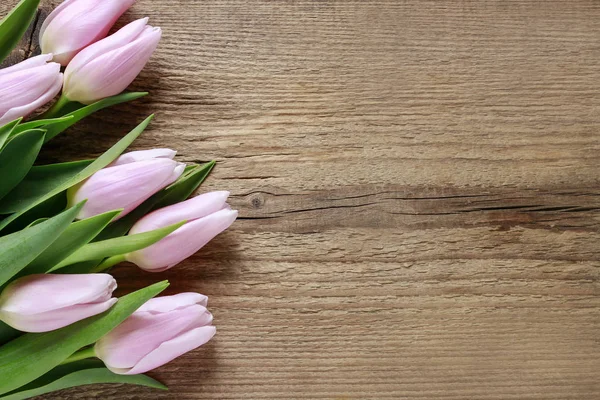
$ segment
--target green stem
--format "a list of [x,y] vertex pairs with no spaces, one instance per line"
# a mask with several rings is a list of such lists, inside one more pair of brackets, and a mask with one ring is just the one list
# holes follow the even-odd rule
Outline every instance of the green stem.
[[53,106],[44,113],[37,118],[40,119],[49,119],[56,118],[62,116],[61,111],[67,104],[71,102],[63,93],[59,98]]
[[62,365],[89,358],[97,357],[96,356],[93,345],[92,347],[88,347],[80,350],[74,353],[61,363],[61,365]]
[[101,263],[89,272],[92,273],[96,273],[103,272],[109,269],[115,265],[125,261],[126,259],[125,254],[121,254],[123,255],[118,255],[110,257],[106,259]]

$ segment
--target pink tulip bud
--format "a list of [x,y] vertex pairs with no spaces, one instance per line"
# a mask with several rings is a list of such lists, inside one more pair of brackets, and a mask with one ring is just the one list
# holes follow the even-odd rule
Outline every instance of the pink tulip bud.
[[139,161],[127,162],[127,159],[134,160],[141,155],[129,156],[125,154],[115,161],[116,165],[102,169],[83,182],[67,190],[68,207],[88,199],[77,218],[82,219],[120,208],[125,209],[117,218],[124,216],[158,191],[176,181],[184,171],[186,165],[167,158],[152,158],[148,157]]
[[209,341],[216,332],[216,328],[211,325],[213,317],[207,309],[207,297],[196,293],[182,293],[177,295],[156,298],[149,301],[140,308],[120,325],[97,342],[94,348],[97,357],[101,359],[111,371],[118,374],[129,375],[144,373],[167,363],[183,354],[201,346]]
[[203,194],[183,202],[157,210],[140,219],[132,228],[129,234],[141,233],[168,226],[184,220],[188,222],[187,223],[160,241],[144,249],[126,255],[126,259],[143,269],[152,272],[163,271],[172,267],[195,253],[212,239],[231,225],[237,217],[238,212],[230,209],[226,202],[230,192],[221,191]]
[[88,317],[104,312],[114,305],[117,299],[112,297],[112,293],[117,287],[116,281],[109,274],[83,274],[79,275],[57,274],[37,274],[26,276],[16,280],[6,287],[0,296],[0,320],[16,329],[27,332],[45,332],[61,328]]
[[18,118],[28,115],[54,98],[60,91],[63,80],[63,75],[60,71],[59,63],[48,62],[53,58],[51,54],[44,54],[26,60],[18,64],[0,70],[0,127]]
[[45,20],[41,27],[39,36],[42,52],[53,53],[55,61],[64,66],[68,64],[75,55],[87,46],[105,37],[118,18],[133,4],[136,0],[66,0],[55,9]]
[[148,17],[132,22],[113,34],[89,46],[76,55],[66,68],[63,94],[70,100],[86,104],[90,104],[100,99],[121,93],[136,77],[143,68],[156,48],[161,36],[161,30],[147,25]]

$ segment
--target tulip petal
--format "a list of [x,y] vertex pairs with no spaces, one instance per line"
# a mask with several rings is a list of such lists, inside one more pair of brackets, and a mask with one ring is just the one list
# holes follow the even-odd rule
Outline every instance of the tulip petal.
[[17,313],[21,315],[34,315],[79,304],[103,302],[109,299],[117,286],[116,282],[110,274],[76,274],[70,275],[36,274],[23,277],[10,284],[2,293],[0,300],[0,310],[4,312]]
[[145,356],[157,348],[164,342],[170,340],[191,329],[198,327],[197,321],[203,318],[207,311],[205,307],[198,305],[194,305],[166,313],[136,312],[115,329],[98,341],[95,347],[96,355],[104,361],[106,365],[116,368],[131,368]]
[[208,297],[199,293],[187,292],[174,295],[158,297],[152,299],[147,302],[138,309],[137,312],[164,313],[196,304],[206,307],[208,302]]
[[10,74],[0,76],[0,115],[4,115],[9,109],[27,105],[37,100],[41,96],[55,87],[56,83],[56,79],[60,74],[60,65],[56,63],[49,63],[44,65],[31,68],[24,70],[20,70]]
[[[118,94],[127,88],[147,63],[157,46],[161,36],[161,29],[146,26],[142,33],[132,42],[113,50],[103,53],[84,65],[77,71],[78,79],[76,80],[71,77],[71,81],[76,83],[65,87],[65,95],[70,99],[74,99],[85,104],[89,104],[101,98]],[[68,70],[64,74],[69,75]]]
[[203,194],[187,200],[152,212],[141,219],[132,227],[130,234],[141,233],[168,226],[183,220],[192,221],[209,215],[223,209],[230,194],[228,191],[216,191]]
[[41,26],[39,34],[40,38],[42,37],[46,29],[51,22],[68,6],[80,0],[65,0],[54,9],[46,18]]
[[6,68],[0,69],[0,77],[6,75],[19,71],[25,70],[36,67],[42,66],[46,64],[52,60],[53,54],[42,54],[37,56],[30,58]]
[[55,79],[53,85],[43,94],[37,99],[28,104],[21,106],[12,108],[5,112],[0,119],[0,126],[1,126],[20,117],[24,117],[30,114],[45,104],[51,101],[61,90],[63,81],[63,74],[58,74]]
[[26,332],[46,332],[64,327],[81,320],[101,313],[109,309],[117,302],[118,298],[110,298],[103,302],[84,304],[80,304],[68,307],[48,311],[42,313],[26,315],[7,312],[0,310],[0,318],[6,323],[16,329]]
[[156,349],[139,361],[134,367],[127,371],[110,369],[115,373],[129,375],[141,374],[161,366],[188,352],[201,346],[211,340],[216,333],[216,328],[213,326],[206,326],[191,330],[171,340],[164,342]]
[[224,209],[207,216],[187,223],[160,241],[144,249],[128,254],[126,259],[143,269],[152,272],[159,272],[170,268],[194,254],[216,236],[230,226],[237,219],[238,212],[234,210]]
[[129,152],[122,155],[115,160],[109,167],[126,164],[139,161],[143,161],[151,159],[159,158],[163,158],[174,159],[177,152],[174,150],[166,148],[156,148],[158,149],[153,149]]

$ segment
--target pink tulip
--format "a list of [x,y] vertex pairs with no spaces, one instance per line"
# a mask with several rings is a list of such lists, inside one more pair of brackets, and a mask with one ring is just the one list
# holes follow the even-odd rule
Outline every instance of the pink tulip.
[[120,325],[97,342],[94,348],[96,356],[104,362],[108,369],[117,374],[130,375],[144,373],[167,363],[183,354],[201,346],[209,341],[216,332],[216,328],[211,325],[213,317],[207,309],[207,297],[196,293],[182,293],[177,295],[156,298],[149,301],[140,308]]
[[69,63],[76,54],[89,45],[105,37],[118,18],[133,4],[136,0],[66,0],[55,9],[45,20],[41,27],[39,36],[42,52],[47,53],[53,53],[55,61],[65,66]]
[[28,275],[16,280],[6,287],[0,296],[0,320],[16,329],[27,332],[45,332],[61,328],[88,317],[104,312],[114,305],[117,299],[112,297],[112,293],[117,287],[116,281],[108,274],[57,275],[47,274]]
[[26,60],[18,64],[0,70],[0,127],[18,118],[28,115],[54,98],[60,91],[64,77],[60,72],[60,67],[58,63],[49,62],[53,56],[49,54],[44,54]]
[[63,95],[71,101],[75,101],[86,104],[92,103],[100,99],[121,93],[136,77],[143,68],[156,48],[161,36],[161,30],[147,25],[148,18],[143,18],[127,25],[112,35],[89,46],[76,55],[66,68]]
[[170,159],[176,154],[172,151],[166,158],[161,154],[154,154],[155,158],[148,157],[135,162],[138,155],[129,156],[126,154],[117,159],[114,164],[95,173],[91,177],[67,191],[68,206],[77,204],[83,200],[88,199],[77,218],[82,219],[120,208],[125,210],[117,217],[119,218],[127,214],[155,193],[177,180],[184,171],[186,165]]
[[145,270],[152,272],[163,271],[172,267],[195,253],[217,235],[229,227],[237,219],[238,212],[230,209],[226,202],[230,192],[221,191],[207,193],[177,204],[157,210],[140,219],[132,228],[129,234],[141,233],[168,226],[184,220],[188,222],[187,223],[160,241],[144,249],[127,254],[125,259]]

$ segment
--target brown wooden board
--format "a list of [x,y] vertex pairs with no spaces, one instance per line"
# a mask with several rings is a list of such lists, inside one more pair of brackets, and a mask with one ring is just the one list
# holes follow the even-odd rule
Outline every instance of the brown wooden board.
[[[151,23],[164,29],[160,48],[132,88],[152,92],[146,99],[99,113],[52,141],[42,156],[45,161],[70,160],[97,155],[152,111],[158,116],[134,148],[167,147],[178,149],[180,161],[198,162],[214,159],[219,163],[201,190],[232,190],[231,204],[241,212],[236,224],[185,263],[164,274],[148,274],[128,265],[115,270],[123,293],[167,277],[173,283],[168,292],[197,291],[208,295],[219,333],[209,344],[151,373],[172,388],[166,393],[130,386],[101,385],[64,391],[45,399],[435,399],[600,399],[600,2],[594,1],[329,1],[139,0],[120,24],[148,15]],[[35,33],[14,54],[13,61],[38,50]],[[44,1],[38,26],[56,1]],[[0,10],[5,14],[14,1],[3,1]]]

